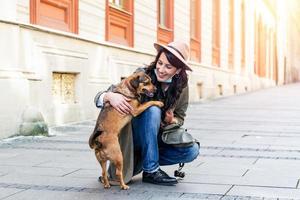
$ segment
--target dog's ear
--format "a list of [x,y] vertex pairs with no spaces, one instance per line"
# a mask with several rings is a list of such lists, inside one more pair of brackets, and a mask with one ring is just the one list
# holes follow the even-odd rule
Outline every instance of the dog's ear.
[[146,79],[145,75],[141,75],[139,78],[139,82],[141,83],[145,81]]
[[134,88],[138,88],[140,81],[140,76],[138,75],[131,80],[130,81],[130,85]]

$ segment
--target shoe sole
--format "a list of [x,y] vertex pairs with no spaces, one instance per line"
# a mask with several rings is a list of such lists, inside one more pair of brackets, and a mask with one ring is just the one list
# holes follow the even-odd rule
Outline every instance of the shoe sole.
[[142,180],[143,182],[148,183],[159,185],[168,186],[173,186],[177,184],[179,182],[175,182],[163,183],[151,181],[146,180],[148,181]]

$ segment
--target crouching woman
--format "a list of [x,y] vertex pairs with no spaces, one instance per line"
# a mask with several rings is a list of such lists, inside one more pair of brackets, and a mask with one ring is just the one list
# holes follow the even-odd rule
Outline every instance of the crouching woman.
[[[154,106],[150,107],[138,116],[133,118],[132,122],[123,129],[119,139],[124,160],[123,175],[126,183],[130,182],[133,176],[143,172],[141,181],[161,185],[174,185],[178,183],[176,178],[169,175],[160,168],[160,166],[191,162],[198,157],[200,147],[199,143],[181,127],[183,125],[188,105],[188,78],[186,70],[192,71],[187,62],[189,51],[189,47],[185,42],[178,41],[164,45],[156,43],[154,45],[157,51],[157,55],[154,61],[148,67],[138,70],[144,70],[151,77],[152,83],[156,86],[157,91],[153,98],[145,97],[142,101],[155,100],[161,100],[165,105],[161,108]],[[101,108],[104,103],[108,102],[119,112],[125,115],[130,113],[132,108],[128,102],[131,100],[121,94],[112,92],[113,85],[107,91],[98,93],[95,98],[95,103],[97,107]],[[116,180],[115,169],[112,163],[111,163],[108,171],[111,185]]]

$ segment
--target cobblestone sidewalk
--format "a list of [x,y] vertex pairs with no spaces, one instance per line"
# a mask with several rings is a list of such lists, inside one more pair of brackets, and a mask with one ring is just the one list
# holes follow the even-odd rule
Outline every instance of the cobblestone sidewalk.
[[[37,199],[41,200],[66,199],[116,199],[169,200],[178,199],[187,200],[191,199],[242,200],[300,199],[299,181],[300,177],[300,103],[300,84],[294,84],[286,86],[218,100],[201,104],[191,104],[188,113],[185,125],[201,143],[201,152],[197,160],[185,166],[186,177],[177,186],[165,187],[150,184],[142,183],[140,175],[134,178],[129,191],[121,191],[117,186],[105,191],[97,179],[101,172],[100,167],[87,143],[88,138],[93,129],[95,121],[85,121],[52,128],[52,137],[19,137],[1,140],[0,145],[0,199],[27,200]],[[169,174],[173,173],[177,166],[163,167]]]

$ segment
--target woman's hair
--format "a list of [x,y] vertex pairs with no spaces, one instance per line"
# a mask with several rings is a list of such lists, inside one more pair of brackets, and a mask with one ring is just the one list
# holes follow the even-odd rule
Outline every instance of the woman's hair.
[[[164,48],[160,48],[155,59],[146,69],[146,73],[151,77],[152,81],[152,82],[157,88],[156,99],[158,99],[164,102],[164,106],[162,109],[162,119],[164,119],[165,113],[168,109],[175,107],[176,102],[179,98],[182,91],[186,86],[187,88],[188,80],[186,70],[184,70],[185,66],[185,64],[181,62],[178,58]],[[161,83],[158,81],[154,71],[155,68],[159,58],[162,53],[165,53],[167,59],[170,64],[178,69],[182,69],[179,73],[174,75],[170,84],[170,85],[165,94],[163,92],[161,88]]]

